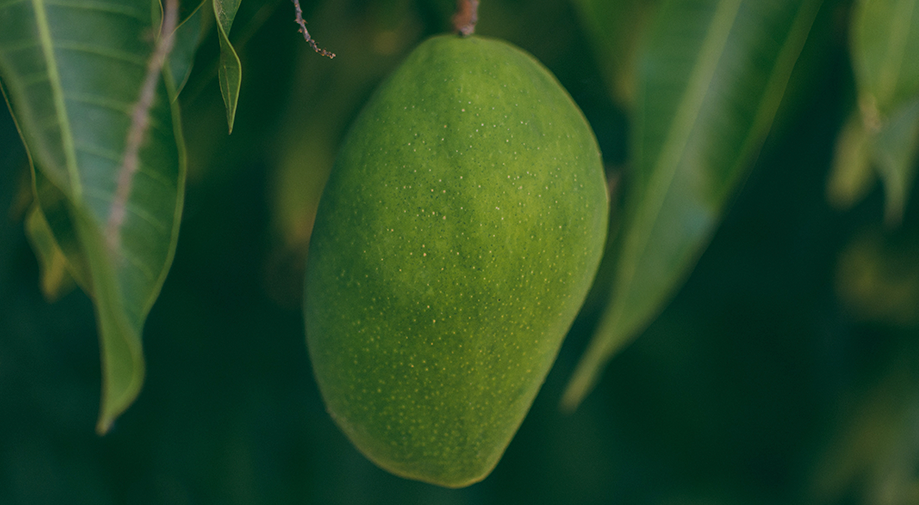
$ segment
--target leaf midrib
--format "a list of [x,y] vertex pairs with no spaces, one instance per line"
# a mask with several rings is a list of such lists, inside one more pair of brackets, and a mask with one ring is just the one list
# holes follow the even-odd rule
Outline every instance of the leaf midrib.
[[747,163],[749,154],[764,133],[762,130],[769,127],[772,123],[781,101],[791,73],[805,41],[823,0],[804,0],[800,5],[785,39],[775,59],[775,65],[771,68],[768,80],[763,89],[763,93],[752,124],[744,139],[735,164],[730,173],[736,173],[738,164]]
[[[706,91],[712,80],[720,59],[726,48],[729,35],[737,17],[741,0],[720,3],[714,15],[698,58],[695,63],[687,86],[661,152],[656,161],[649,184],[649,193],[645,201],[650,204],[641,206],[646,212],[639,211],[634,224],[632,239],[629,243],[627,256],[632,262],[643,255],[653,230],[653,225],[662,209],[664,200],[673,182],[681,156],[684,151],[706,96]],[[622,282],[616,283],[621,287],[615,291],[620,295],[630,288],[635,271],[634,266],[627,271],[620,271]]]
[[[630,288],[635,275],[637,259],[644,253],[651,235],[651,227],[659,214],[676,172],[680,155],[684,150],[705,97],[705,89],[711,81],[720,58],[726,47],[731,29],[737,16],[741,0],[721,3],[717,9],[694,67],[673,123],[668,133],[650,181],[648,198],[642,202],[653,202],[651,210],[642,212],[646,207],[640,207],[624,245],[616,277],[612,301],[612,311],[602,318],[595,333],[595,338],[575,370],[563,396],[562,403],[567,408],[573,408],[581,402],[591,385],[596,381],[597,367],[614,350],[618,328],[618,336],[634,330],[630,327],[623,329],[620,321],[624,312],[623,296]],[[597,341],[598,335],[607,334],[607,338]],[[629,269],[623,269],[621,265],[628,265]],[[673,157],[673,162],[666,164]]]
[[63,90],[55,56],[53,43],[44,0],[31,0],[34,9],[39,38],[47,69],[48,79],[52,92],[55,113],[60,126],[61,142],[69,183],[69,195],[73,202],[80,202],[82,198],[82,186],[79,175],[74,144]]

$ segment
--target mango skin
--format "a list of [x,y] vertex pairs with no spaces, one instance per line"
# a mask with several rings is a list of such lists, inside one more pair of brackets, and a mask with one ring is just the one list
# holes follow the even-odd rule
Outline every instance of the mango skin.
[[528,411],[593,280],[606,239],[608,200],[600,154],[593,132],[574,102],[548,70],[522,50],[495,39],[446,35],[423,41],[372,97],[347,136],[320,201],[310,245],[305,284],[304,309],[308,347],[317,381],[331,416],[356,447],[373,462],[396,475],[449,487],[463,487],[485,478],[492,471]]

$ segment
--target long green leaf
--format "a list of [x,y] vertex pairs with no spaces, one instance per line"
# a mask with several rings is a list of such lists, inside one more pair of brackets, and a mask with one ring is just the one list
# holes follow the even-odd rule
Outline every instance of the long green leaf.
[[[136,397],[145,376],[141,337],[144,321],[161,288],[174,254],[184,193],[185,170],[181,128],[171,80],[151,72],[158,68],[150,65],[154,44],[149,35],[159,33],[158,5],[146,0],[0,0],[0,76],[8,92],[8,101],[32,160],[38,201],[56,241],[76,272],[86,271],[84,281],[94,300],[100,335],[103,386],[98,431],[103,434]],[[141,97],[148,74],[156,78],[149,103]],[[129,142],[129,132],[144,134]]]
[[743,179],[769,129],[788,80],[820,4],[819,0],[768,2],[753,0],[665,1],[658,13],[642,55],[637,89],[636,170],[630,182],[611,300],[585,353],[575,371],[562,400],[564,408],[575,408],[592,388],[608,360],[648,324],[685,279],[709,241],[735,189]]
[[233,128],[241,83],[241,62],[228,37],[241,0],[213,0],[213,7],[217,23],[217,28],[220,47],[220,54],[218,68],[218,79],[222,96],[225,104],[229,129],[230,134]]

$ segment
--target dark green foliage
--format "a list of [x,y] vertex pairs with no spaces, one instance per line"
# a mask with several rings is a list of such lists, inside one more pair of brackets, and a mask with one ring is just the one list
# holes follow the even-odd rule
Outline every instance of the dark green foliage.
[[[424,38],[446,31],[455,1],[354,0],[302,2],[312,36],[338,56],[332,61],[315,54],[297,32],[290,0],[240,3],[228,38],[240,59],[242,74],[232,136],[227,135],[227,109],[220,91],[220,45],[210,2],[201,7],[205,32],[196,52],[185,33],[182,54],[195,54],[190,76],[173,106],[180,111],[188,161],[188,186],[175,260],[142,328],[146,380],[139,395],[103,438],[95,435],[102,380],[96,307],[83,286],[66,293],[67,280],[41,276],[25,227],[34,198],[26,153],[11,116],[0,113],[0,471],[0,503],[144,503],[285,504],[303,503],[598,504],[818,504],[916,503],[919,310],[919,215],[911,138],[915,58],[894,64],[912,46],[916,1],[825,1],[820,4],[770,125],[763,143],[745,151],[748,156],[696,258],[630,345],[620,348],[576,411],[563,415],[557,405],[608,306],[633,190],[645,182],[642,113],[637,99],[652,71],[671,86],[687,81],[680,62],[659,56],[666,39],[691,55],[708,32],[693,24],[714,12],[745,12],[811,5],[801,2],[542,0],[482,0],[477,34],[507,40],[533,54],[560,79],[595,130],[612,188],[611,240],[603,279],[576,320],[532,408],[490,477],[466,489],[450,490],[396,477],[370,463],[342,434],[325,410],[303,342],[302,271],[318,197],[346,130],[377,86]],[[726,69],[765,68],[789,33],[777,30],[791,17],[756,17],[741,34],[746,41],[764,40],[755,57],[733,60]],[[127,30],[145,51],[153,48],[154,29]],[[21,32],[17,19],[0,14],[0,39]],[[0,1],[0,9],[62,5],[66,2]],[[123,84],[131,74],[104,72],[96,83]],[[709,88],[711,98],[732,96],[727,80]],[[27,43],[0,49],[0,60],[10,61]],[[92,266],[77,263],[69,272],[79,281]],[[62,296],[51,305],[42,298],[41,286]],[[756,102],[738,98],[734,112],[746,112]],[[14,87],[4,69],[0,81],[9,98]],[[92,27],[81,25],[92,43],[104,40]],[[712,123],[725,128],[732,115],[715,114]],[[74,234],[60,234],[62,250],[72,246]],[[79,122],[82,135],[103,123]],[[161,83],[176,86],[186,79],[174,75]],[[692,15],[672,15],[675,8],[692,9]],[[50,215],[51,227],[68,222]],[[170,61],[177,74],[188,65]],[[612,34],[602,26],[627,27]]]

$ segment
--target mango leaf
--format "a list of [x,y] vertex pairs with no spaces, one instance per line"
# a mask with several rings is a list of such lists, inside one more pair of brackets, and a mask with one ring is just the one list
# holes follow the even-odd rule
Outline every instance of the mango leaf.
[[[888,224],[896,225],[901,219],[914,175],[919,138],[916,132],[916,103],[919,98],[919,6],[919,0],[863,0],[856,5],[851,21],[851,52],[859,99],[859,110],[865,133],[874,139],[869,150],[869,156],[883,183],[885,191],[885,218]],[[835,162],[838,166],[847,163],[838,156]]]
[[66,258],[54,239],[52,231],[43,214],[39,205],[35,203],[31,207],[26,218],[26,232],[32,247],[38,257],[41,276],[41,287],[43,294],[47,300],[52,302],[73,289],[76,285],[74,279],[69,273]]
[[194,56],[203,34],[203,18],[205,10],[202,8],[207,0],[201,0],[188,14],[184,13],[181,21],[174,32],[174,43],[168,59],[171,75],[173,79],[172,85],[175,89],[177,95],[181,92],[191,73]]
[[886,190],[885,207],[885,219],[889,225],[897,225],[902,218],[914,177],[919,153],[919,97],[917,99],[896,110],[885,123],[878,135],[875,143],[874,158],[877,169]]
[[862,0],[857,3],[851,21],[851,52],[860,105],[869,123],[881,120],[901,104],[914,98],[919,91],[919,24],[919,0]]
[[89,3],[79,0],[0,0],[0,74],[10,107],[32,161],[37,201],[55,240],[79,282],[84,285],[93,298],[100,335],[103,387],[97,431],[104,433],[137,396],[145,375],[141,336],[144,321],[161,288],[175,251],[185,183],[184,148],[172,79],[160,75],[153,48],[169,47],[164,43],[156,46],[155,34],[159,33],[159,5],[148,0],[107,0]]
[[576,369],[561,402],[564,408],[574,409],[591,390],[607,361],[647,325],[686,278],[709,241],[736,187],[742,181],[769,130],[791,72],[820,6],[820,0],[765,2],[754,0],[665,1],[658,11],[640,59],[635,144],[635,174],[631,174],[610,302],[602,315],[593,338]]
[[232,134],[241,83],[241,63],[237,54],[230,42],[228,36],[241,0],[213,0],[213,7],[217,23],[217,28],[220,47],[220,54],[218,66],[218,77],[220,89],[226,108],[229,130]]
[[885,220],[889,226],[897,226],[901,221],[915,174],[919,149],[919,97],[911,103],[905,103],[878,124],[866,124],[866,116],[859,109],[854,110],[839,136],[834,155],[833,166],[827,186],[827,200],[838,209],[845,210],[862,200],[871,188],[878,175],[882,179],[885,191]]
[[875,132],[866,127],[859,112],[851,113],[837,140],[832,167],[827,185],[827,199],[829,203],[838,209],[848,209],[866,196],[876,179],[876,174],[872,166],[871,159],[874,152],[874,142]]
[[41,217],[51,234],[52,246],[57,249],[63,254],[68,272],[80,287],[88,294],[92,296],[91,274],[72,220],[67,196],[46,178],[43,171],[33,169],[33,186],[36,208]]

